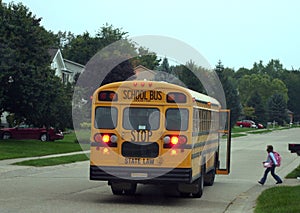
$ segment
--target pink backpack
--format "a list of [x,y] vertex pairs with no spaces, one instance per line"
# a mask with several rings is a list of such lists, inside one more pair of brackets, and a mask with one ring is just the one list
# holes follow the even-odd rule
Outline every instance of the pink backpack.
[[274,151],[273,153],[275,158],[277,162],[277,166],[278,168],[281,164],[281,157],[279,153]]

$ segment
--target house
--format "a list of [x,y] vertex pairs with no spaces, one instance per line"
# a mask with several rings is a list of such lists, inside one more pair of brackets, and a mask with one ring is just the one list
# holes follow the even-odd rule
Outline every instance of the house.
[[84,65],[83,65],[67,59],[64,59],[60,50],[61,49],[54,48],[53,49],[49,49],[48,51],[51,58],[51,62],[50,66],[54,71],[55,69],[55,75],[61,78],[64,83],[68,83],[66,82],[73,83],[74,81],[74,77],[75,79],[76,74],[81,73],[85,67]]
[[154,80],[156,73],[156,72],[145,67],[141,65],[138,65],[138,66],[134,68],[134,71],[136,76],[136,80]]

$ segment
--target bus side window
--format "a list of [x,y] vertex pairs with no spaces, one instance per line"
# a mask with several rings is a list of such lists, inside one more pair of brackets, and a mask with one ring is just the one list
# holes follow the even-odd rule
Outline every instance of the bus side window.
[[193,112],[193,131],[195,132],[199,132],[199,120],[200,122],[199,117],[199,109],[194,109]]

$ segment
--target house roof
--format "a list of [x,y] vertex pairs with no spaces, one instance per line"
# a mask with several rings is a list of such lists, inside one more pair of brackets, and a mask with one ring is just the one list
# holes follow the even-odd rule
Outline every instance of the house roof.
[[134,72],[136,72],[138,70],[140,72],[146,71],[152,73],[152,74],[156,74],[156,72],[141,65],[138,65],[138,66],[134,68]]
[[142,79],[153,80],[155,75],[156,75],[156,72],[145,67],[141,65],[138,66],[134,68],[135,76],[136,79]]
[[64,61],[75,65],[80,67],[85,68],[85,66],[76,62],[66,59],[63,59]]
[[50,61],[54,61],[52,60],[54,59],[56,55],[59,50],[58,48],[50,48],[52,49],[48,49],[48,52],[51,58]]

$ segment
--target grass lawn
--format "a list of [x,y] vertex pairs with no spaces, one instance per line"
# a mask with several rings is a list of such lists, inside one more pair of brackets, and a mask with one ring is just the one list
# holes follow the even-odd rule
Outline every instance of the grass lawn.
[[89,149],[89,144],[80,145],[79,143],[75,143],[76,137],[74,133],[70,133],[65,135],[63,140],[57,140],[53,142],[42,142],[38,140],[12,140],[14,139],[6,140],[0,140],[0,160],[16,158],[31,157],[48,155],[53,154],[67,153],[72,152],[85,150]]
[[[257,202],[256,208],[255,209],[255,213],[276,213],[289,212],[293,213],[296,212],[300,212],[300,207],[299,203],[300,197],[300,185],[296,186],[286,186],[274,187],[266,190],[262,192],[262,194],[258,197]],[[300,164],[298,167],[286,176],[286,178],[296,178],[300,176]]]
[[262,194],[258,197],[257,202],[257,204],[254,212],[257,213],[293,213],[300,212],[300,207],[299,203],[300,197],[300,185],[296,186],[283,186],[270,188],[262,192]]
[[298,167],[286,176],[286,178],[295,178],[300,177],[300,164]]
[[248,134],[260,134],[269,133],[273,131],[288,129],[290,128],[288,127],[279,127],[267,129],[263,129],[249,128],[244,127],[244,128],[236,126],[235,126],[231,129],[232,137],[232,138],[237,137],[246,136]]
[[14,163],[14,165],[33,166],[40,167],[57,165],[69,163],[74,163],[76,162],[89,160],[89,157],[85,154],[78,154],[74,155],[71,155],[58,157],[46,158],[31,160],[24,161],[20,162]]
[[263,130],[252,128],[248,128],[244,127],[244,128],[236,126],[234,126],[231,130],[231,137],[233,138],[245,136],[250,133],[251,134],[256,134],[265,133],[262,131],[271,131],[269,130]]
[[252,128],[244,128],[236,126],[234,126],[231,130],[231,132],[235,134],[236,133],[245,133],[249,131],[256,130]]

